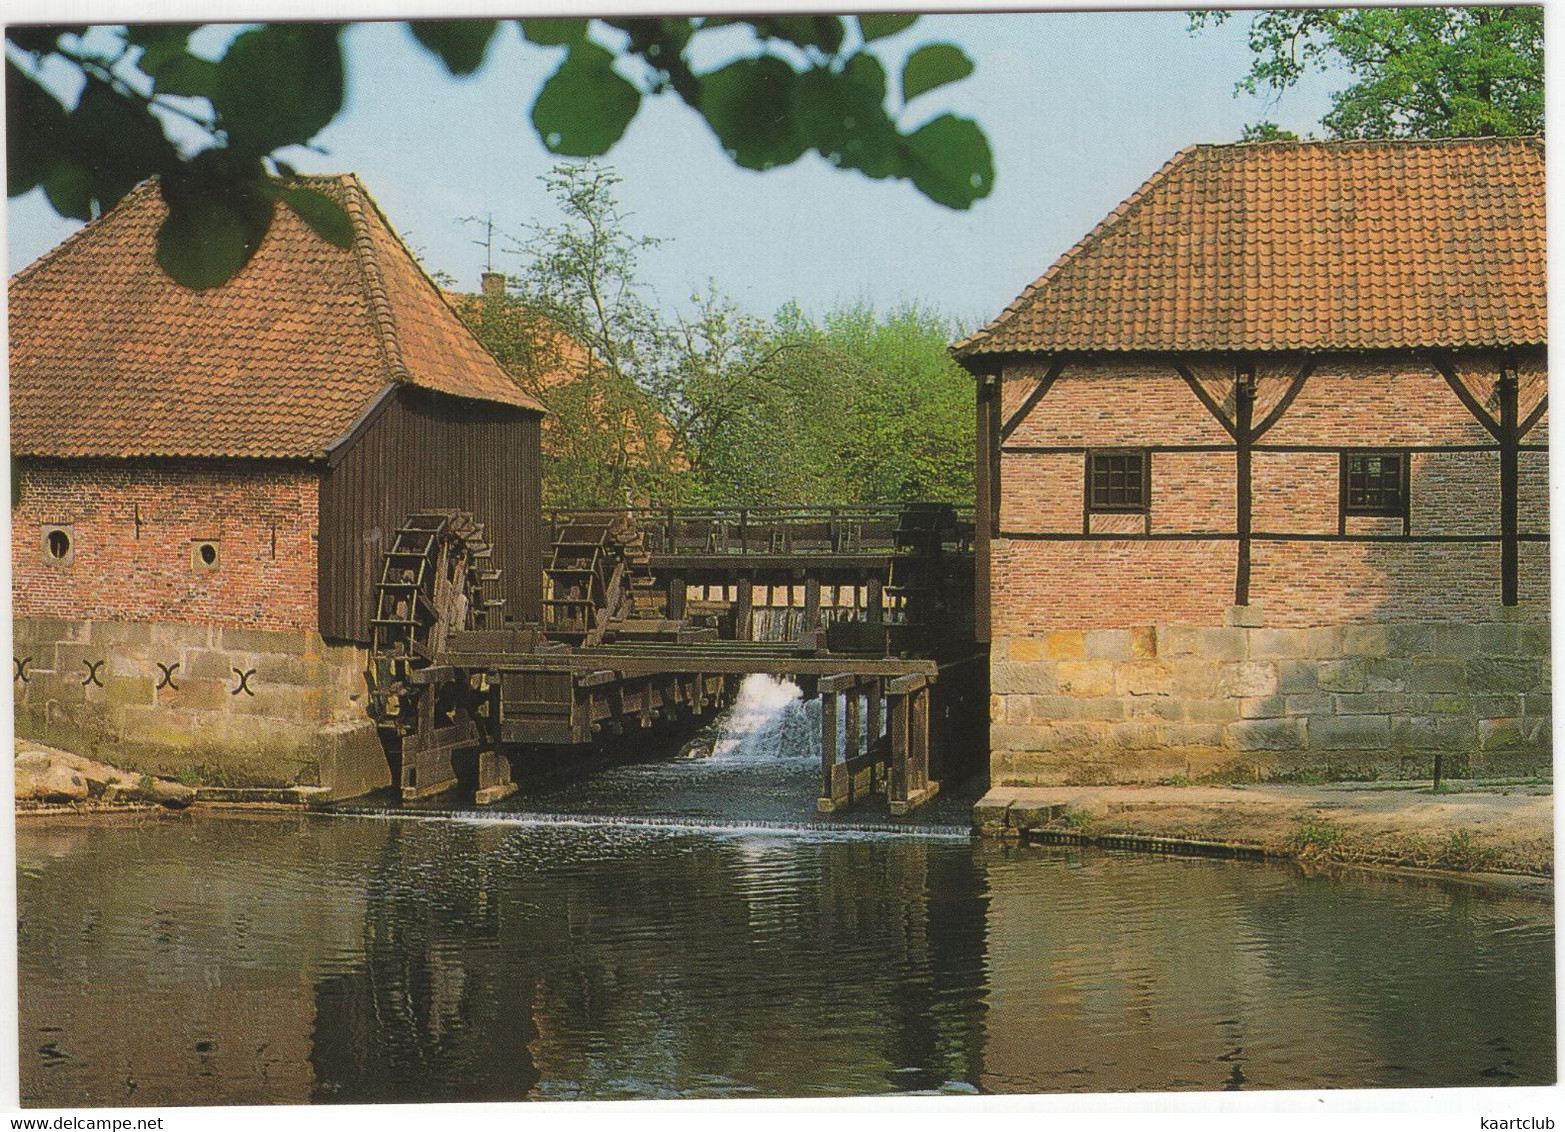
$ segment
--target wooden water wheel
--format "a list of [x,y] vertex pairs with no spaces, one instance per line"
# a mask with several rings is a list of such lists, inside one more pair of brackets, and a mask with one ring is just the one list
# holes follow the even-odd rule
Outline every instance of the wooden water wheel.
[[451,631],[495,627],[503,601],[491,595],[500,575],[492,565],[490,547],[483,537],[483,526],[463,511],[416,512],[397,530],[384,557],[374,596],[368,676],[371,714],[379,726],[389,754],[400,766],[400,786],[405,800],[439,792],[456,783],[451,757],[460,748],[486,745],[491,749],[480,753],[480,790],[496,798],[500,761],[493,740],[480,726],[485,689],[473,687],[464,674],[436,666]]

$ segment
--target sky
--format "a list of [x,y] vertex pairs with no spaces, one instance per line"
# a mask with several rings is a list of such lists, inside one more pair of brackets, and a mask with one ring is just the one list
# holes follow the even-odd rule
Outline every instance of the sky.
[[[906,129],[947,111],[975,118],[986,131],[997,162],[994,192],[965,212],[926,201],[907,181],[878,181],[833,169],[812,153],[787,168],[757,174],[732,165],[701,118],[670,97],[646,99],[620,143],[604,159],[624,179],[619,192],[632,232],[666,241],[643,255],[640,272],[666,311],[689,310],[691,296],[711,285],[753,314],[769,316],[790,300],[817,316],[835,305],[867,301],[883,311],[911,301],[935,307],[969,328],[986,322],[1177,151],[1191,143],[1236,141],[1246,123],[1265,117],[1303,134],[1316,129],[1338,76],[1315,76],[1273,105],[1233,90],[1249,65],[1245,15],[1193,36],[1183,11],[927,14],[909,30],[876,46],[893,77],[909,52],[927,42],[956,42],[977,64],[973,76],[916,100],[898,121]],[[486,262],[482,227],[462,219],[494,217],[496,270],[515,273],[523,261],[508,250],[531,223],[553,224],[560,218],[538,178],[557,161],[539,142],[528,117],[532,98],[562,52],[525,43],[513,27],[503,28],[478,76],[454,79],[395,22],[355,24],[347,38],[349,92],[345,109],[309,150],[295,148],[286,157],[303,172],[356,172],[427,268],[474,290]],[[36,191],[8,203],[8,271],[14,274],[72,231]],[[167,2],[131,15],[168,15]]]

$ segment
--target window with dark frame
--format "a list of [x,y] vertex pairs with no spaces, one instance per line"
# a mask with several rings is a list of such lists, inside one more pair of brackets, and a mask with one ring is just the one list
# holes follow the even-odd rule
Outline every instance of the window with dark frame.
[[1147,453],[1139,451],[1089,452],[1087,473],[1088,509],[1094,512],[1142,513],[1147,510],[1149,494]]
[[1405,452],[1347,452],[1342,456],[1342,506],[1345,515],[1387,516],[1406,517],[1408,505],[1408,463]]

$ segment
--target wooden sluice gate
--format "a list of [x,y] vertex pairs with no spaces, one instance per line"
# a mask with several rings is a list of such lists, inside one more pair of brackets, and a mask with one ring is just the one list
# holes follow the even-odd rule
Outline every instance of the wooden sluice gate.
[[[942,744],[976,701],[972,685],[988,668],[972,634],[971,521],[949,506],[911,505],[894,508],[703,509],[569,513],[552,516],[540,621],[507,621],[483,594],[499,575],[480,530],[458,513],[428,512],[412,517],[391,543],[377,591],[370,662],[371,704],[407,800],[456,786],[465,767],[479,803],[497,801],[515,790],[507,755],[528,747],[568,752],[612,743],[669,721],[697,721],[731,702],[744,675],[765,674],[795,680],[823,705],[822,780],[818,806],[827,813],[883,793],[893,814],[907,813],[936,794],[941,775],[960,768]],[[795,629],[786,639],[753,640],[759,612],[786,612],[775,622]]]

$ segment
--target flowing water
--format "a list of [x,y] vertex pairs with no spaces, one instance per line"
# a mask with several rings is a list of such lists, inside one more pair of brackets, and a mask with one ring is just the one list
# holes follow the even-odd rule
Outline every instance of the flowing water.
[[808,737],[819,730],[818,708],[754,680],[722,729],[684,752],[538,787],[483,815],[369,808],[335,815],[208,813],[141,821],[23,824],[18,831],[21,1099],[48,1106],[843,1095],[920,1092],[1071,1092],[1537,1084],[1555,1080],[1552,907],[1485,889],[1395,878],[1314,876],[1277,864],[975,843],[964,830],[970,791],[905,821],[815,817]]

